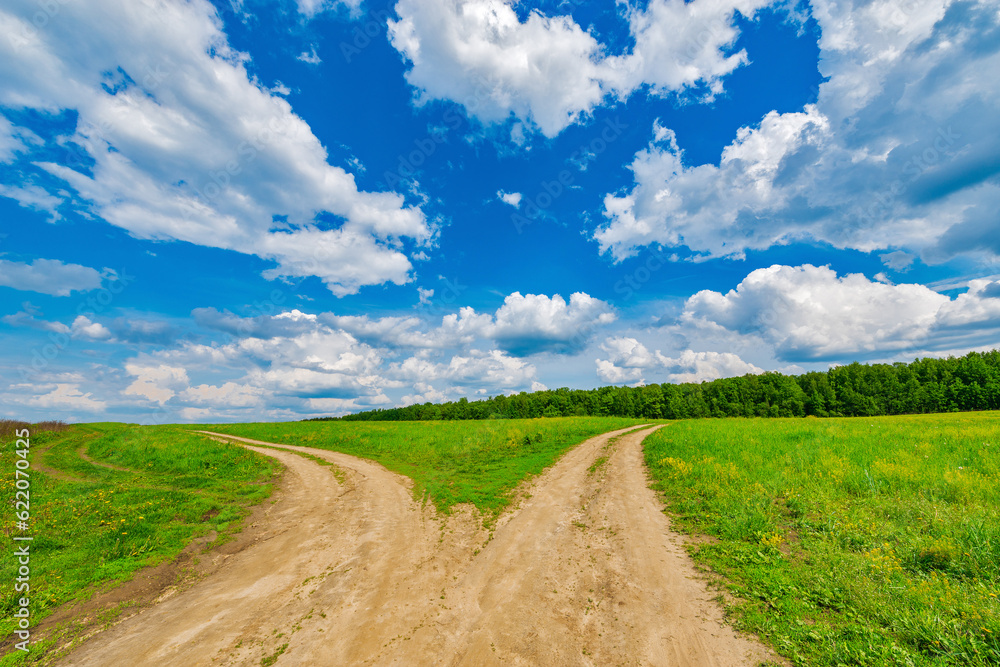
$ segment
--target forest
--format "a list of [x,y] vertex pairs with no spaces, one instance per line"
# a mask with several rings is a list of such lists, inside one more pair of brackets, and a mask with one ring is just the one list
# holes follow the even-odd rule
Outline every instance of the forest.
[[397,408],[372,410],[330,419],[388,421],[449,420],[575,416],[609,416],[677,419],[715,417],[738,417],[869,416],[991,410],[1000,410],[1000,349],[987,352],[972,352],[960,358],[921,358],[911,363],[877,364],[851,364],[795,376],[774,372],[695,383],[653,384],[638,387],[610,386],[587,390],[563,388],[470,401],[466,399],[440,404],[424,403]]

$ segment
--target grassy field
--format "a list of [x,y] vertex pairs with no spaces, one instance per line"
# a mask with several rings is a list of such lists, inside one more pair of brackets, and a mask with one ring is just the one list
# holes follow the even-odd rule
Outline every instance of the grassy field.
[[[175,557],[193,539],[215,529],[224,540],[250,505],[267,498],[277,466],[273,460],[234,445],[220,444],[173,427],[141,427],[119,424],[90,424],[52,432],[31,432],[30,502],[31,568],[30,572],[32,627],[63,603],[87,598],[96,590],[130,577],[137,569]],[[15,483],[15,437],[4,437],[0,451],[0,498],[11,514],[2,521],[8,546],[17,530],[13,526]],[[9,636],[14,627],[12,616],[18,596],[11,586],[4,586],[0,602],[0,638]],[[0,581],[13,582],[18,566],[11,547],[0,552]],[[0,660],[0,664],[22,664],[26,656],[16,650]],[[44,659],[46,646],[33,646],[30,660]]]
[[675,422],[646,439],[645,457],[654,480],[681,531],[708,536],[691,547],[696,561],[722,575],[736,598],[732,610],[738,625],[761,636],[798,665],[999,665],[1000,657],[1000,412],[877,418],[829,419],[730,419]]
[[511,491],[526,478],[539,473],[570,447],[598,434],[644,422],[638,419],[605,417],[569,417],[550,419],[411,422],[304,422],[221,425],[192,427],[277,443],[334,450],[377,461],[389,469],[414,479],[416,495],[428,498],[442,512],[458,503],[473,503],[489,520],[509,503]]
[[[674,422],[645,440],[646,463],[679,529],[700,536],[691,548],[696,561],[719,574],[732,595],[732,615],[739,626],[764,638],[797,665],[1000,665],[1000,413],[969,413],[904,417],[840,419],[711,419]],[[94,424],[32,434],[31,504],[33,625],[60,605],[131,576],[138,568],[173,558],[196,537],[215,529],[223,540],[249,506],[267,497],[278,466],[271,459],[187,431],[197,428],[275,442],[335,450],[374,460],[415,480],[415,492],[446,512],[456,503],[473,503],[489,521],[510,502],[511,492],[523,480],[540,472],[570,447],[595,434],[642,423],[632,418],[578,418],[437,422],[335,422],[141,427],[119,424]],[[2,438],[0,497],[14,507],[15,438]],[[10,635],[15,598],[9,586],[0,599],[0,636]],[[9,548],[0,555],[0,579],[13,581],[16,563]],[[21,663],[20,653],[0,658],[0,665]],[[8,540],[14,533],[11,520],[4,522]]]

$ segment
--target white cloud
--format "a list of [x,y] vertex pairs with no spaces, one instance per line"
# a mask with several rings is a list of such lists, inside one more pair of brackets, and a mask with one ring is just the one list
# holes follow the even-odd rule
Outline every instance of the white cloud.
[[[622,99],[646,84],[652,94],[666,95],[705,85],[709,95],[721,91],[721,78],[746,61],[745,53],[725,54],[739,34],[732,21],[736,9],[749,16],[766,3],[755,0],[697,0],[687,3],[680,0],[652,0],[645,9],[630,8],[627,18],[635,46],[631,53],[618,55],[606,53],[606,48],[568,16],[547,16],[533,9],[522,23],[510,2],[503,0],[399,0],[395,8],[400,20],[388,22],[391,43],[411,65],[406,79],[418,91],[418,104],[434,99],[448,99],[463,105],[468,113],[485,123],[502,123],[513,117],[536,127],[549,138],[583,117],[610,96]],[[514,124],[515,134],[522,126]]]
[[670,382],[699,382],[721,378],[764,373],[763,369],[744,361],[736,354],[729,352],[701,351],[684,350],[679,357],[667,360],[665,366],[669,373],[668,377]]
[[500,347],[517,355],[529,354],[543,350],[564,353],[578,352],[586,345],[597,327],[609,324],[617,318],[609,304],[584,293],[573,293],[568,303],[559,295],[550,296],[529,294],[522,296],[519,292],[515,292],[505,298],[503,306],[496,311],[495,322],[489,331],[490,337],[494,339]]
[[[351,294],[363,286],[391,282],[401,285],[411,279],[407,245],[429,243],[432,235],[422,211],[405,204],[401,194],[358,191],[353,175],[328,163],[326,150],[288,103],[248,76],[245,55],[230,48],[214,8],[204,0],[146,6],[119,0],[64,4],[41,31],[30,25],[35,6],[27,3],[0,12],[0,31],[9,38],[0,42],[0,106],[50,112],[69,108],[80,114],[73,140],[96,161],[89,175],[59,164],[39,162],[37,166],[68,183],[95,213],[139,238],[179,240],[256,255],[278,263],[267,277],[319,276],[335,295]],[[338,229],[319,228],[313,221],[322,212],[344,220]],[[288,221],[276,229],[275,215]]]
[[361,0],[296,0],[299,13],[303,15],[306,19],[311,19],[320,13],[334,9],[340,6],[346,7],[353,15],[356,15],[361,5]]
[[74,320],[71,328],[72,336],[96,341],[103,340],[107,340],[112,338],[112,334],[110,330],[102,324],[91,321],[87,316],[79,315]]
[[195,409],[210,411],[214,408],[245,408],[263,405],[262,396],[264,392],[261,388],[230,382],[226,382],[219,386],[204,384],[187,388],[180,393],[181,400],[204,407]]
[[722,92],[722,78],[749,61],[744,50],[728,53],[741,34],[734,24],[735,11],[751,19],[759,9],[772,3],[765,0],[697,0],[690,2],[679,0],[653,0],[643,9],[632,7],[629,13],[630,32],[636,43],[630,54],[620,59],[619,66],[623,80],[617,84],[619,88],[629,92],[648,84],[653,92],[664,95],[700,86],[706,87],[705,98]]
[[95,269],[75,264],[68,264],[58,260],[37,259],[29,263],[23,263],[0,259],[0,285],[24,291],[31,291],[56,296],[69,296],[73,291],[84,292],[99,288],[101,284],[101,274]]
[[296,59],[302,62],[312,65],[318,65],[323,61],[317,53],[315,46],[308,52],[302,52]]
[[136,378],[124,391],[124,395],[135,395],[163,405],[178,392],[187,388],[188,376],[185,368],[155,363],[153,359],[147,359],[143,362],[129,362],[125,364],[125,371]]
[[761,249],[801,239],[818,240],[839,247],[868,251],[897,248],[921,253],[925,260],[939,261],[969,250],[1000,255],[1000,225],[994,213],[1000,203],[999,161],[1000,148],[1000,82],[987,73],[1000,70],[1000,52],[988,44],[1000,26],[1000,17],[989,3],[958,0],[886,0],[854,3],[819,0],[809,4],[821,30],[819,68],[824,78],[817,103],[795,113],[768,113],[756,127],[742,128],[722,154],[719,164],[688,165],[671,136],[655,138],[631,163],[635,185],[628,191],[605,197],[605,223],[594,232],[602,250],[619,260],[650,244],[687,248],[700,256],[740,256],[746,249]]
[[15,154],[24,148],[24,144],[15,136],[15,128],[6,117],[0,114],[0,164],[11,161]]
[[[498,349],[442,349],[433,335],[402,318],[373,320],[310,314],[292,311],[247,322],[230,315],[207,310],[200,312],[202,324],[214,325],[240,336],[228,342],[208,345],[182,342],[170,348],[138,356],[126,363],[125,371],[135,379],[122,394],[153,402],[185,419],[206,418],[211,414],[237,419],[259,414],[263,408],[284,410],[289,417],[305,414],[335,414],[382,405],[401,404],[500,390],[525,390],[537,379],[534,365]],[[358,330],[368,330],[373,346],[336,326],[337,322]],[[413,344],[410,350],[384,342],[388,339],[404,339]],[[204,373],[225,379],[205,382],[196,379]],[[390,390],[398,397],[392,400],[385,392]]]
[[400,405],[406,405],[421,404],[429,402],[434,403],[439,403],[447,401],[452,398],[444,392],[434,388],[432,385],[424,382],[415,382],[413,386],[414,393],[404,395],[400,401]]
[[[43,320],[36,317],[36,309],[31,307],[24,310],[3,316],[0,320],[11,326],[26,327],[63,334],[70,334],[71,328],[65,324],[60,322]],[[25,304],[27,307],[31,304]]]
[[943,330],[961,330],[984,331],[989,342],[994,344],[998,338],[1000,326],[1000,282],[987,279],[976,279],[969,281],[968,291],[945,303],[938,312],[937,328]]
[[58,411],[59,418],[68,410],[80,410],[90,413],[95,413],[104,410],[107,406],[107,402],[94,398],[91,392],[82,393],[78,384],[58,383],[51,391],[31,397],[27,402],[28,405],[46,410]]
[[337,316],[332,314],[324,316],[325,321],[370,344],[397,347],[424,348],[443,348],[463,343],[471,343],[475,338],[480,328],[477,324],[470,329],[469,315],[478,320],[472,309],[468,309],[464,317],[444,318],[445,325],[435,328],[416,317],[397,317],[389,316],[371,319],[367,316]]
[[501,190],[497,192],[497,197],[501,200],[514,208],[518,207],[522,198],[522,193],[516,192],[507,193]]
[[[372,407],[540,388],[537,367],[523,355],[579,350],[592,335],[592,329],[611,323],[615,317],[607,303],[579,292],[567,301],[558,296],[512,294],[492,315],[464,307],[435,321],[415,316],[393,317],[344,316],[291,309],[273,315],[244,318],[209,308],[195,310],[192,315],[200,326],[232,336],[225,341],[206,344],[184,340],[128,360],[124,368],[132,379],[121,395],[155,403],[186,420],[212,413],[234,419],[256,416],[266,406],[287,412],[287,416],[348,411]],[[79,319],[77,329],[88,324]]]
[[683,350],[677,358],[666,357],[658,350],[652,352],[636,339],[629,337],[608,338],[600,347],[609,357],[596,360],[597,374],[602,381],[613,384],[643,384],[650,380],[670,383],[696,382],[763,372],[761,368],[742,360],[738,355],[728,352],[701,351]]
[[532,364],[508,355],[501,350],[470,350],[465,353],[455,355],[441,364],[418,356],[410,357],[401,363],[391,365],[389,372],[389,376],[405,380],[425,382],[446,381],[450,384],[462,387],[479,387],[512,388],[525,387],[535,379],[536,369]]
[[16,200],[21,207],[49,213],[50,221],[57,221],[60,217],[56,209],[63,200],[59,197],[53,196],[43,189],[35,185],[11,186],[0,184],[0,196]]
[[912,352],[965,346],[969,348],[995,338],[1000,321],[1000,301],[989,296],[993,283],[987,280],[970,280],[968,292],[953,299],[918,284],[888,284],[872,281],[860,274],[838,275],[828,267],[775,265],[769,268],[755,270],[734,289],[725,294],[704,290],[687,299],[681,321],[696,328],[719,329],[758,339],[773,347],[776,358],[791,361],[848,360],[861,356],[879,355],[884,358],[896,351]]
[[654,125],[654,133],[660,138],[637,154],[630,166],[636,185],[628,194],[606,195],[604,203],[608,222],[594,233],[602,252],[610,252],[618,261],[635,253],[638,247],[656,243],[668,246],[681,246],[718,256],[742,253],[747,247],[765,247],[791,239],[786,228],[760,224],[760,219],[773,209],[787,203],[785,193],[773,187],[773,183],[785,154],[815,142],[828,132],[828,122],[812,105],[803,113],[778,114],[771,111],[756,130],[740,129],[736,140],[724,150],[719,167],[709,165],[687,168],[673,132]]
[[600,61],[600,44],[568,17],[547,17],[534,10],[522,24],[510,4],[497,0],[399,0],[395,8],[400,20],[388,22],[392,45],[413,65],[406,75],[408,82],[420,92],[420,103],[434,99],[449,99],[463,104],[468,111],[486,123],[504,122],[512,115],[535,124],[548,136],[553,136],[601,101],[605,94],[601,82],[611,72]]
[[643,382],[644,369],[638,368],[625,368],[618,366],[612,360],[608,360],[596,359],[597,375],[602,382],[610,384],[626,384],[635,385]]
[[[606,302],[583,293],[573,293],[568,302],[559,295],[524,295],[514,291],[493,314],[480,313],[468,306],[442,316],[438,325],[415,316],[389,316],[374,318],[364,315],[343,316],[332,313],[309,315],[295,311],[272,317],[241,318],[209,308],[193,310],[194,317],[201,325],[236,335],[263,338],[292,335],[314,330],[316,320],[334,330],[342,331],[369,345],[429,349],[469,347],[478,341],[486,342],[516,356],[524,356],[543,352],[574,353],[584,348],[597,330],[615,321],[616,316],[612,307]],[[430,299],[431,293],[419,292],[422,299]]]

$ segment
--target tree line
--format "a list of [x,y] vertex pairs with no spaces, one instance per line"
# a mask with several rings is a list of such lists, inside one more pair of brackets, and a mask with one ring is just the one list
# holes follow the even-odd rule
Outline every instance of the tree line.
[[1000,409],[1000,350],[982,353],[972,352],[960,358],[922,358],[911,363],[877,364],[852,364],[796,376],[774,372],[695,383],[645,385],[637,387],[607,386],[589,390],[558,389],[497,396],[471,402],[466,399],[439,404],[427,403],[388,409],[377,409],[344,416],[342,420],[400,421],[577,416],[613,416],[672,419],[722,417],[872,416]]

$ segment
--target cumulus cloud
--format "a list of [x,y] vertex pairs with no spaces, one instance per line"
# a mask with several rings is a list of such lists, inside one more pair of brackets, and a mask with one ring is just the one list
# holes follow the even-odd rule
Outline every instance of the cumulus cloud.
[[607,354],[607,359],[596,359],[597,375],[602,381],[612,384],[644,384],[649,377],[655,381],[675,383],[696,382],[763,372],[761,368],[742,360],[738,355],[728,352],[701,351],[683,350],[677,358],[665,356],[658,350],[652,352],[635,338],[627,337],[606,338],[600,349]]
[[424,382],[415,382],[413,386],[414,393],[404,395],[401,400],[401,404],[406,405],[420,404],[429,402],[434,403],[440,403],[450,400],[450,395],[433,387],[432,385]]
[[[287,411],[287,416],[344,412],[395,403],[403,404],[501,390],[525,390],[537,381],[535,366],[500,349],[443,348],[426,332],[400,318],[388,321],[309,314],[294,310],[274,315],[242,319],[216,311],[200,311],[201,322],[235,334],[228,341],[209,344],[181,341],[170,348],[140,355],[126,363],[125,371],[134,378],[123,393],[176,412],[181,418],[192,419],[211,413],[239,419],[262,409]],[[372,344],[363,341],[337,324],[368,332]],[[409,340],[412,349],[385,343],[389,338]],[[209,382],[198,379],[205,372],[217,379]],[[399,397],[394,401],[385,393],[391,389]]]
[[535,124],[548,136],[553,136],[601,100],[605,94],[601,81],[607,78],[609,67],[600,61],[600,44],[569,17],[547,17],[534,10],[522,24],[511,5],[497,0],[400,0],[395,7],[400,20],[388,22],[392,45],[413,65],[405,77],[420,92],[419,103],[439,98],[456,101],[485,123],[505,122],[512,115]]
[[[558,296],[512,293],[494,313],[482,313],[465,306],[436,320],[415,316],[376,317],[306,312],[293,308],[247,318],[212,308],[197,309],[191,314],[198,326],[223,338],[205,344],[198,335],[160,343],[164,348],[136,356],[124,365],[131,381],[121,394],[190,420],[208,411],[231,418],[244,418],[266,407],[275,417],[346,411],[378,406],[520,391],[541,387],[536,366],[526,357],[539,354],[580,352],[598,329],[616,320],[610,305],[583,293],[572,294],[568,301]],[[117,326],[101,331],[79,318],[73,327],[88,331],[91,338],[111,334]]]
[[501,190],[496,193],[498,198],[505,203],[515,208],[518,207],[522,198],[522,193],[516,192],[507,193]]
[[515,130],[528,123],[550,138],[582,118],[607,98],[623,99],[643,86],[656,95],[676,94],[691,88],[704,88],[708,97],[721,91],[721,78],[746,61],[745,52],[727,53],[739,35],[733,20],[737,11],[748,17],[767,2],[756,0],[653,0],[644,8],[632,7],[627,10],[630,33],[635,45],[630,53],[612,54],[569,16],[547,16],[533,9],[522,22],[508,0],[399,0],[395,8],[400,20],[388,22],[392,44],[411,66],[405,77],[417,91],[419,104],[435,99],[454,100],[483,123],[501,123],[516,117]]
[[446,363],[436,363],[420,356],[410,357],[403,362],[390,367],[390,376],[411,381],[437,381],[444,380],[452,384],[460,385],[463,389],[467,387],[513,388],[526,386],[535,379],[536,369],[528,362],[508,355],[501,350],[471,350],[466,353],[453,355]]
[[987,74],[1000,68],[1000,51],[994,46],[1000,18],[991,4],[961,0],[888,0],[877,3],[817,1],[809,5],[821,31],[819,72],[828,79],[820,85],[818,102],[794,113],[769,112],[756,126],[742,128],[721,155],[719,164],[688,165],[672,134],[655,131],[650,146],[637,153],[630,167],[635,181],[630,190],[605,197],[605,221],[594,233],[602,251],[620,260],[651,244],[687,248],[694,254],[712,256],[740,256],[746,249],[761,249],[802,239],[824,241],[836,247],[869,251],[894,248],[918,251],[926,260],[939,261],[969,250],[1000,255],[1000,225],[994,213],[1000,201],[1000,113],[1000,84]]
[[262,397],[264,393],[261,388],[229,382],[225,382],[221,385],[217,386],[206,384],[186,388],[180,393],[180,398],[185,401],[207,407],[200,409],[213,408],[245,408],[263,405]]
[[52,410],[61,417],[67,410],[74,411],[78,410],[87,413],[97,413],[108,407],[106,402],[93,397],[93,393],[81,391],[79,384],[69,383],[58,383],[49,391],[32,396],[27,402],[28,405],[45,410]]
[[969,291],[953,299],[918,284],[887,284],[871,280],[860,274],[838,275],[828,267],[776,265],[753,271],[734,289],[725,294],[706,290],[697,293],[687,300],[681,319],[683,323],[707,329],[719,329],[759,339],[772,346],[778,359],[794,361],[837,361],[876,354],[884,356],[893,352],[971,347],[996,337],[996,328],[1000,322],[1000,301],[990,298],[993,282],[986,280],[969,281]]
[[[95,162],[88,173],[42,159],[31,163],[71,186],[77,199],[102,218],[141,239],[173,239],[260,256],[277,264],[267,277],[319,276],[336,296],[353,293],[365,285],[409,282],[412,267],[406,253],[410,246],[428,243],[433,235],[422,212],[394,193],[359,191],[352,174],[327,162],[327,151],[287,101],[247,74],[247,56],[230,48],[214,8],[204,0],[146,6],[119,0],[64,4],[41,31],[30,25],[36,6],[22,1],[0,11],[0,28],[8,38],[0,42],[0,106],[41,112],[76,111],[78,120],[72,141]],[[316,221],[320,214],[332,216],[338,224],[319,226]]]
[[630,54],[618,59],[621,81],[617,82],[617,88],[630,92],[647,85],[656,93],[663,95],[701,86],[706,89],[704,96],[706,100],[723,91],[722,79],[749,60],[745,51],[730,52],[740,35],[733,18],[738,11],[744,17],[753,17],[757,11],[772,3],[760,0],[696,0],[690,3],[679,0],[652,0],[644,9],[634,6],[629,9],[629,26],[635,45]]
[[291,336],[316,329],[318,323],[332,330],[342,331],[369,345],[425,349],[440,349],[471,346],[478,341],[485,341],[517,357],[546,352],[569,354],[578,352],[587,344],[598,329],[615,321],[616,316],[612,307],[606,302],[583,293],[572,293],[568,302],[560,295],[547,296],[514,292],[506,297],[503,304],[492,314],[478,312],[470,307],[459,308],[458,312],[443,315],[438,323],[429,322],[416,316],[396,316],[370,317],[366,315],[341,316],[334,313],[308,314],[293,310],[274,316],[241,317],[211,308],[195,309],[192,314],[200,325],[234,335],[265,339],[277,336]]
[[597,327],[609,324],[617,318],[608,303],[583,293],[573,293],[568,303],[559,295],[549,296],[529,294],[522,296],[519,292],[515,292],[505,298],[503,306],[497,310],[493,326],[489,328],[488,333],[500,347],[518,356],[543,351],[562,353],[578,353],[587,343]]
[[77,264],[72,264],[50,259],[36,259],[29,263],[23,263],[0,259],[0,285],[23,291],[31,291],[56,296],[69,296],[73,291],[84,292],[99,288],[101,284],[102,274],[95,269]]
[[[610,252],[618,261],[634,254],[645,245],[684,246],[696,251],[717,256],[739,254],[749,247],[766,247],[794,239],[786,228],[761,224],[761,219],[770,211],[789,203],[784,192],[774,187],[773,183],[786,153],[816,142],[828,132],[828,121],[810,104],[804,113],[785,114],[769,113],[757,129],[740,129],[736,140],[723,151],[719,166],[705,165],[688,168],[683,165],[683,151],[679,149],[674,132],[654,125],[654,142],[636,155],[630,167],[637,185],[624,195],[608,194],[604,200],[606,223],[593,234],[603,252]],[[802,231],[792,230],[799,237]]]
[[112,339],[112,333],[107,327],[100,323],[90,320],[87,316],[79,315],[74,320],[70,329],[72,335],[79,338],[97,341]]
[[154,363],[152,359],[148,359],[144,362],[129,362],[125,364],[125,369],[128,374],[135,377],[131,384],[124,389],[124,394],[138,396],[162,405],[179,391],[187,389],[188,377],[186,368]]

